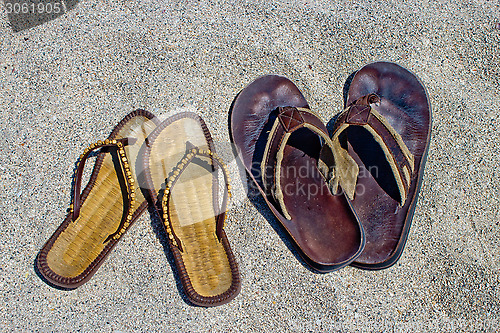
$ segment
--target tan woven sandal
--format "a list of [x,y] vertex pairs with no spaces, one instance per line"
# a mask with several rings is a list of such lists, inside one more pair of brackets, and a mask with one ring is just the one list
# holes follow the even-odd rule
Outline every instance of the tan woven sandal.
[[[88,281],[130,226],[147,207],[147,203],[137,185],[136,161],[139,150],[149,133],[154,129],[156,120],[152,114],[143,110],[137,110],[127,115],[113,130],[107,140],[90,145],[79,158],[75,172],[72,203],[64,221],[39,252],[36,262],[38,270],[48,283],[62,288],[73,289]],[[85,162],[92,152],[100,149],[89,182],[80,195],[81,180]]]
[[[152,202],[164,226],[180,279],[187,297],[194,304],[202,306],[215,306],[226,303],[235,297],[240,289],[240,277],[238,267],[224,230],[227,203],[230,193],[229,177],[223,163],[215,154],[215,150],[211,136],[203,120],[194,113],[182,113],[170,117],[157,127],[149,137],[144,159],[145,178]],[[223,171],[225,187],[221,205],[219,207],[219,198],[218,173],[219,169]]]

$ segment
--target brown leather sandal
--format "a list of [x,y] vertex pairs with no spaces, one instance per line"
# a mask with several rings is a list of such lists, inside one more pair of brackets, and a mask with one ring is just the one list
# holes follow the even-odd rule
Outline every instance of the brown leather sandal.
[[235,100],[231,114],[231,134],[247,172],[255,183],[273,213],[282,225],[305,262],[316,271],[327,272],[346,266],[360,254],[364,244],[364,234],[359,222],[346,197],[342,192],[332,194],[331,188],[337,188],[338,184],[350,189],[355,179],[348,172],[342,175],[335,175],[330,165],[337,163],[343,165],[345,169],[355,168],[352,174],[356,175],[357,165],[347,154],[343,154],[329,138],[326,128],[319,118],[311,111],[304,97],[295,85],[287,78],[269,75],[259,78],[242,90]]
[[[46,243],[38,254],[36,262],[38,270],[49,283],[62,288],[73,289],[88,281],[131,225],[148,206],[141,192],[137,190],[137,175],[135,161],[140,148],[149,133],[156,126],[151,113],[143,110],[137,110],[127,115],[113,130],[107,140],[90,145],[79,158],[75,172],[72,203],[64,221]],[[85,162],[93,151],[100,149],[89,182],[80,195],[80,188]]]
[[362,253],[352,265],[360,268],[373,270],[390,267],[398,260],[404,248],[413,216],[422,179],[427,151],[429,146],[431,129],[431,110],[425,88],[415,75],[398,65],[386,62],[377,62],[365,66],[356,73],[350,85],[346,102],[347,107],[334,124],[333,141],[338,140],[354,159],[360,168],[355,195],[351,203],[361,222],[366,234],[366,244]]
[[[156,209],[158,215],[163,223],[181,282],[188,299],[194,304],[202,306],[215,306],[230,302],[240,291],[240,276],[235,257],[230,247],[224,228],[228,198],[230,194],[229,178],[223,162],[217,157],[211,136],[203,120],[194,113],[180,113],[165,120],[150,134],[144,156],[145,182],[150,194],[152,204]],[[219,207],[218,170],[222,170],[226,187]]]

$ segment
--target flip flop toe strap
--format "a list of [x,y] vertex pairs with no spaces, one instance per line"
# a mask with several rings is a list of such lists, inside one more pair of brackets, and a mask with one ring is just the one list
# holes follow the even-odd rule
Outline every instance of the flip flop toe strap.
[[107,140],[91,144],[80,156],[75,169],[73,193],[73,200],[70,206],[70,213],[72,216],[72,221],[76,221],[80,214],[81,204],[81,193],[80,193],[82,177],[86,161],[92,152],[103,147],[111,147],[116,146],[118,149],[118,155],[124,177],[126,183],[128,198],[128,205],[127,212],[122,219],[116,231],[107,237],[103,243],[105,243],[112,238],[116,240],[121,237],[131,222],[133,214],[132,208],[135,200],[135,195],[134,180],[130,169],[130,165],[123,146],[136,143],[137,139],[127,138]]
[[388,121],[387,119],[376,110],[380,103],[380,97],[375,94],[370,94],[360,98],[352,103],[339,117],[335,125],[332,140],[339,143],[341,133],[350,126],[359,126],[364,128],[372,135],[374,139],[380,146],[390,166],[397,184],[400,196],[400,206],[404,205],[408,194],[415,166],[415,160],[413,155],[404,142],[401,136]]
[[173,245],[183,252],[182,243],[175,233],[170,216],[170,204],[172,189],[173,187],[179,179],[181,175],[186,169],[189,164],[197,156],[202,156],[210,158],[212,162],[219,166],[222,170],[226,188],[224,192],[220,213],[216,217],[216,230],[215,230],[218,240],[220,241],[223,234],[223,230],[225,226],[226,215],[226,211],[229,199],[232,196],[231,191],[230,179],[227,168],[221,158],[210,150],[201,149],[197,147],[193,147],[187,151],[185,155],[178,163],[169,176],[165,181],[166,186],[163,195],[161,202],[164,226],[168,236]]
[[[306,108],[286,107],[280,107],[276,109],[277,114],[269,134],[261,164],[261,174],[264,187],[269,193],[278,203],[285,218],[291,221],[291,217],[284,202],[284,197],[281,186],[281,168],[285,147],[292,133],[301,128],[306,128],[319,136],[323,143],[318,162],[318,168],[327,183],[341,185],[353,174],[356,180],[359,169],[354,160],[346,153],[342,155],[338,151],[337,144],[331,140],[324,128],[324,124],[311,110]],[[350,174],[343,177],[341,174],[336,172],[334,168],[335,163],[340,163],[353,170]]]

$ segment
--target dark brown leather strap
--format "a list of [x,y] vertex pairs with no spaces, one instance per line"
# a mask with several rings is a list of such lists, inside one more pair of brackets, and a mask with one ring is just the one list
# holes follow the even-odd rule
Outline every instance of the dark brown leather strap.
[[279,183],[278,174],[281,162],[284,146],[292,133],[297,130],[303,128],[307,128],[323,139],[325,146],[329,146],[332,149],[331,141],[327,133],[323,130],[324,126],[322,122],[310,109],[291,107],[280,107],[273,112],[277,112],[277,116],[269,135],[261,165],[262,181],[267,192],[275,186],[275,191],[271,191],[271,195],[277,200],[281,207],[284,216],[289,219],[290,218],[282,199],[281,188],[279,188]]
[[[119,148],[129,144],[133,144],[138,140],[133,138],[122,138],[124,139],[119,139],[100,141],[89,146],[80,156],[76,169],[74,180],[73,197],[73,201],[69,208],[72,215],[72,221],[76,221],[79,216],[81,207],[80,193],[82,177],[86,161],[92,152],[103,147],[118,146]],[[134,192],[133,187],[129,182],[130,175],[124,175],[127,185],[129,194]],[[130,213],[127,211],[118,228],[117,233],[122,228],[125,222],[125,219]],[[129,168],[124,166],[124,156],[118,156],[123,168],[123,172]],[[106,239],[105,242],[107,241],[116,234],[116,232]],[[129,204],[128,210],[130,210],[132,206]]]
[[399,135],[391,125],[376,111],[376,107],[380,102],[380,98],[375,94],[370,94],[360,98],[349,105],[344,112],[340,115],[335,124],[332,138],[338,138],[339,134],[345,130],[348,126],[360,126],[365,128],[372,134],[383,150],[389,163],[395,172],[396,181],[400,187],[401,200],[403,205],[408,193],[412,176],[414,172],[414,158]]
[[320,129],[324,126],[321,120],[309,110],[307,109],[291,107],[279,107],[276,111],[278,114],[275,120],[275,123],[269,134],[268,141],[262,162],[261,168],[263,184],[267,188],[271,187],[275,183],[277,159],[277,153],[282,145],[287,143],[285,142],[291,134],[298,129],[306,127],[318,134],[323,131]]
[[[221,212],[215,217],[216,221],[216,234],[220,242],[221,239],[226,217],[226,211],[229,197],[231,197],[231,188],[230,181],[227,169],[222,160],[210,150],[206,150],[195,147],[188,143],[188,147],[190,146],[194,147],[188,150],[185,155],[173,170],[169,178],[165,180],[166,186],[162,200],[162,207],[164,224],[167,234],[174,246],[178,247],[181,252],[183,252],[182,243],[175,233],[170,218],[170,209],[169,205],[172,189],[184,171],[196,156],[202,156],[210,158],[212,162],[219,166],[222,169],[227,191],[224,191],[223,200],[221,206]],[[213,208],[217,211],[217,206]]]

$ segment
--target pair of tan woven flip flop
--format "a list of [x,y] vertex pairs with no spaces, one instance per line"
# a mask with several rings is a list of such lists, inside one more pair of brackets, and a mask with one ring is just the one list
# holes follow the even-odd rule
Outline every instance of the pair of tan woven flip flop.
[[[203,120],[194,113],[180,113],[161,122],[147,111],[139,110],[128,114],[114,129],[107,140],[90,145],[79,158],[75,172],[72,203],[64,221],[39,252],[36,262],[39,272],[52,285],[73,290],[88,281],[116,245],[149,204],[153,206],[164,226],[180,279],[187,297],[194,304],[202,306],[214,306],[228,302],[238,294],[240,287],[240,278],[237,264],[229,244],[224,228],[227,204],[230,196],[229,180],[223,162],[217,157],[211,135]],[[95,150],[99,151],[89,182],[81,194],[80,189],[85,161]],[[219,196],[219,178],[220,174],[225,184],[221,202]]]
[[426,154],[430,142],[431,112],[425,88],[414,74],[394,63],[380,62],[365,66],[355,74],[349,86],[344,112],[338,115],[331,134],[309,105],[299,90],[288,78],[273,75],[261,77],[242,90],[234,101],[231,113],[231,135],[247,172],[303,259],[314,270],[327,273],[350,264],[363,269],[382,269],[393,265],[399,258],[406,242],[422,179]]

